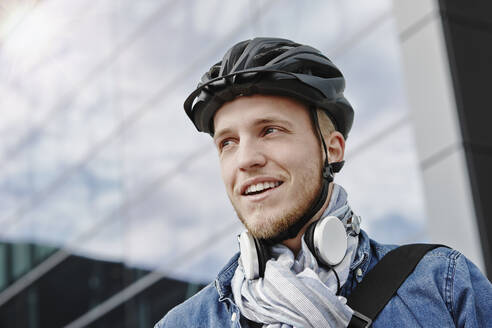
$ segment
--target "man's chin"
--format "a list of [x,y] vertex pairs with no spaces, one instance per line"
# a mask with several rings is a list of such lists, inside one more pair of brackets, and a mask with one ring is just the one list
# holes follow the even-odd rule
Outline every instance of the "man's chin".
[[270,231],[260,230],[248,228],[247,229],[251,234],[254,237],[258,239],[263,239],[265,240],[274,239],[280,235],[283,231],[284,230],[276,230]]
[[243,223],[252,236],[258,239],[274,239],[289,229],[298,220],[288,220],[284,218],[262,220],[262,222],[248,222],[240,218]]

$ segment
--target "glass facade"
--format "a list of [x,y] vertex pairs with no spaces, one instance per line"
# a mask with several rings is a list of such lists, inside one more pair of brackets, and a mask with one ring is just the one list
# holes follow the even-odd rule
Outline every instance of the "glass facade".
[[[63,327],[137,281],[149,274],[148,270],[132,268],[123,263],[106,261],[71,255],[64,260],[61,264],[55,267],[17,294],[0,308],[0,327]],[[166,311],[203,288],[203,284],[191,283],[172,279],[162,278],[145,291],[120,304],[106,314],[89,325],[93,327],[149,327],[162,316],[162,310]],[[17,269],[15,261],[4,261],[1,267],[10,274],[10,280],[16,280],[15,273]],[[2,244],[2,248],[7,248],[8,257],[13,260],[18,256],[19,244]],[[38,246],[31,244],[23,244],[27,258],[26,263],[32,260]],[[25,270],[33,269],[33,266],[26,265]]]
[[171,308],[213,280],[218,271],[237,250],[236,234],[243,229],[229,203],[221,181],[216,152],[208,135],[197,134],[182,108],[183,101],[209,66],[217,61],[232,43],[256,36],[275,36],[288,38],[318,47],[340,67],[347,79],[346,95],[355,108],[356,116],[353,131],[347,141],[346,166],[336,180],[347,189],[352,207],[363,217],[363,228],[382,242],[425,240],[425,216],[419,169],[406,105],[396,30],[389,0],[365,2],[361,0],[300,2],[293,0],[186,1],[156,0],[141,1],[25,0],[4,2],[0,8],[0,143],[0,326],[17,327],[150,327]]

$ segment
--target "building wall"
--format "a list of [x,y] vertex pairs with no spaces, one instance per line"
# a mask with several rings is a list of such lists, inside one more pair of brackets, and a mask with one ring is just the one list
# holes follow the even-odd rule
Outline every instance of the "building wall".
[[487,103],[485,88],[492,68],[490,64],[490,19],[484,14],[491,9],[487,1],[474,1],[473,5],[450,1],[423,0],[410,3],[394,1],[394,9],[399,30],[411,28],[415,32],[400,39],[413,127],[415,132],[418,157],[423,174],[430,239],[435,242],[446,244],[459,250],[476,263],[485,272],[491,275],[490,258],[490,223],[487,219],[489,211],[487,199],[491,196],[490,182],[488,151],[491,138],[487,127],[491,114],[483,110]]

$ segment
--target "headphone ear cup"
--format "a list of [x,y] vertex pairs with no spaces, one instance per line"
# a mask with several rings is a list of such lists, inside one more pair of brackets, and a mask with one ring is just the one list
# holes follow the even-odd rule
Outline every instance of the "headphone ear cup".
[[314,232],[316,227],[317,221],[315,221],[309,225],[304,234],[304,239],[306,243],[306,244],[313,255],[317,258],[318,258],[318,255],[317,255],[314,243]]
[[270,253],[269,253],[267,245],[262,241],[264,240],[254,238],[255,243],[258,257],[258,262],[259,272],[258,277],[259,277],[263,278],[266,267],[266,263],[270,258]]
[[255,242],[253,237],[247,231],[243,231],[239,236],[240,256],[241,261],[246,279],[250,280],[258,278],[259,274],[259,268],[258,257]]
[[269,253],[268,248],[265,243],[261,240],[254,238],[248,231],[244,231],[239,235],[239,240],[241,256],[241,260],[243,267],[245,276],[248,280],[252,280],[257,279],[264,276],[265,267],[267,262],[269,258]]
[[340,263],[345,256],[348,246],[347,233],[344,225],[338,217],[332,216],[328,216],[318,221],[313,229],[312,240],[315,251],[315,256],[325,264],[329,266],[334,266]]

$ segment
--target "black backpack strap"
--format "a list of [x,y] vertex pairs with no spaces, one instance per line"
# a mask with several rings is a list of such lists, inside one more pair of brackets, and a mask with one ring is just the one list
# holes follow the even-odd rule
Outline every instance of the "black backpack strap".
[[401,285],[413,271],[423,256],[429,251],[444,245],[432,244],[410,244],[396,248],[388,253],[367,273],[362,281],[352,292],[347,300],[347,304],[355,311],[349,324],[348,328],[370,327],[372,323],[380,312],[393,296]]

